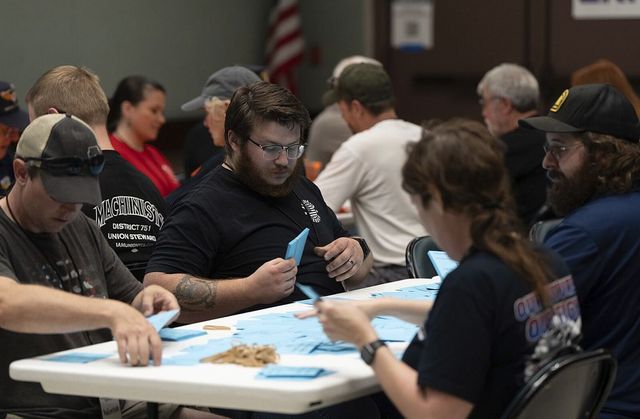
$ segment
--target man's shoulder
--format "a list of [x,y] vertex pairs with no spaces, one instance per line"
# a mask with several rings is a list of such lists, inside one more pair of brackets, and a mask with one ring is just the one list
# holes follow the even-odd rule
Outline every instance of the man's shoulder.
[[640,234],[640,196],[640,192],[636,191],[631,193],[607,196],[595,199],[578,208],[564,218],[557,226],[550,230],[545,239],[545,244],[554,248],[560,243],[565,243],[578,240],[600,243],[605,242],[619,235],[621,231]]
[[383,145],[392,145],[398,141],[409,142],[419,140],[423,129],[418,125],[414,124],[410,122],[398,119],[390,119],[379,122],[368,129],[352,135],[345,143],[348,147],[369,149],[376,143]]
[[640,191],[635,190],[627,193],[610,195],[597,198],[590,201],[575,210],[565,218],[562,224],[567,224],[569,223],[578,225],[593,226],[604,223],[608,223],[613,224],[626,222],[634,219],[640,221],[640,211],[638,211],[640,204]]
[[105,160],[105,167],[100,175],[99,180],[103,195],[110,193],[115,190],[141,190],[148,194],[156,195],[161,199],[163,199],[151,180],[120,155],[117,151],[105,150],[104,152]]
[[506,152],[507,156],[514,154],[531,153],[536,158],[544,155],[543,146],[546,140],[545,133],[539,131],[526,129],[518,126],[515,130],[503,134],[500,138],[505,144],[507,148]]

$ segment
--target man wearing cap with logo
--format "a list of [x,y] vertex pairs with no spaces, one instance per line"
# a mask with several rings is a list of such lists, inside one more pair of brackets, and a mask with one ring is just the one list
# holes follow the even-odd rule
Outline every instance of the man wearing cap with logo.
[[[182,308],[180,322],[201,321],[246,310],[286,303],[308,298],[294,286],[298,282],[311,286],[320,295],[335,294],[360,284],[371,266],[366,242],[349,237],[323,199],[318,189],[301,174],[304,145],[303,134],[309,123],[308,112],[296,97],[283,87],[265,82],[259,82],[237,89],[227,109],[225,123],[226,155],[224,164],[214,169],[182,200],[174,207],[163,228],[147,268],[145,283],[160,285],[175,293]],[[309,229],[299,267],[294,258],[285,259],[288,244],[305,229]]]
[[95,224],[79,212],[82,203],[96,204],[100,199],[98,176],[105,162],[92,129],[80,120],[68,115],[53,114],[37,118],[25,130],[18,143],[14,165],[16,183],[8,195],[0,201],[0,338],[3,348],[0,352],[0,413],[10,413],[32,417],[100,417],[100,404],[96,399],[48,394],[38,384],[12,381],[9,377],[9,364],[14,360],[42,355],[115,339],[121,361],[136,365],[147,365],[151,356],[156,365],[160,363],[162,348],[159,336],[145,317],[157,311],[179,308],[174,296],[160,287],[143,287],[127,270],[110,248]]
[[325,169],[315,181],[330,208],[336,212],[348,198],[351,204],[357,230],[368,242],[374,257],[374,266],[366,281],[366,286],[408,278],[405,262],[405,248],[413,238],[427,234],[408,195],[401,186],[401,169],[406,159],[406,145],[420,140],[422,129],[417,125],[398,119],[395,110],[391,82],[382,66],[368,63],[351,64],[342,72],[332,93],[339,106],[344,119],[355,134],[340,146]]
[[17,142],[19,135],[29,122],[27,114],[19,108],[18,104],[17,95],[13,85],[4,81],[0,81],[0,197],[4,196],[14,182],[13,163],[13,152],[11,148],[12,144]]
[[353,134],[351,130],[341,115],[340,109],[336,102],[336,98],[333,90],[335,87],[340,75],[345,68],[352,64],[361,63],[369,63],[383,66],[380,62],[374,59],[359,55],[355,55],[340,60],[334,69],[332,75],[327,82],[330,90],[323,95],[323,103],[326,107],[314,119],[310,127],[309,132],[308,144],[306,149],[305,158],[311,161],[315,161],[320,162],[320,171],[327,165],[333,154],[340,146],[345,141]]
[[[233,93],[237,88],[257,82],[262,80],[252,69],[236,65],[222,68],[210,75],[203,86],[201,94],[181,106],[182,111],[189,112],[203,110],[207,112],[202,125],[198,125],[198,129],[190,131],[187,136],[185,150],[185,168],[187,177],[192,176],[205,169],[210,170],[224,161],[224,115],[230,99]],[[202,160],[203,157],[210,157],[211,142],[217,150],[213,155],[214,159]],[[204,143],[204,137],[208,138],[206,151],[200,143]]]
[[548,192],[550,204],[558,215],[566,217],[546,235],[544,244],[563,256],[572,273],[581,307],[584,337],[581,345],[587,349],[606,348],[612,351],[618,362],[617,376],[611,393],[599,417],[606,418],[639,417],[640,409],[640,221],[640,129],[634,108],[624,95],[608,84],[593,84],[578,86],[565,90],[552,106],[547,116],[529,118],[519,121],[522,127],[535,129],[546,133],[545,156],[543,165],[552,184]]

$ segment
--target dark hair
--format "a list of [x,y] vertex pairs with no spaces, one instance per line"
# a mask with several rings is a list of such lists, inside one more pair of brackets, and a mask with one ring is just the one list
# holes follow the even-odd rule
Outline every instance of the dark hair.
[[523,227],[514,210],[514,203],[504,162],[503,145],[491,135],[483,124],[472,120],[454,119],[425,130],[422,138],[417,144],[408,146],[409,156],[402,170],[403,188],[410,194],[420,196],[423,206],[427,206],[431,198],[430,190],[435,189],[441,196],[444,209],[469,216],[471,223],[471,240],[474,248],[491,252],[529,282],[543,304],[548,304],[548,294],[545,288],[549,277],[548,269],[541,255],[534,250],[523,231]]
[[110,111],[107,120],[107,127],[109,132],[114,132],[121,117],[121,106],[123,102],[127,101],[135,106],[144,99],[148,90],[158,90],[166,94],[165,88],[157,81],[138,75],[133,75],[125,78],[120,81],[113,95],[109,100]]
[[106,123],[109,110],[108,100],[100,84],[98,76],[87,68],[67,65],[53,68],[44,73],[27,92],[26,100],[31,106],[36,116],[41,116],[48,113],[49,108],[55,108],[59,111],[75,115],[89,125],[101,125]]
[[233,153],[229,142],[229,135],[231,131],[239,137],[240,144],[244,145],[256,125],[264,121],[272,121],[292,129],[295,125],[299,125],[301,130],[301,137],[310,124],[311,120],[308,111],[298,99],[287,89],[278,85],[260,81],[250,85],[238,88],[233,95],[226,112],[225,123],[225,150],[230,157]]

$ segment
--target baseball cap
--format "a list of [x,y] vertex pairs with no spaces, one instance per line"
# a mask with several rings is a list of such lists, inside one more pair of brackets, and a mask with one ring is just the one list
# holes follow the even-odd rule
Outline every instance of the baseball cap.
[[104,157],[98,145],[94,132],[86,123],[71,115],[55,114],[47,114],[32,121],[23,132],[18,142],[16,153],[16,158],[22,159],[31,165],[40,168],[40,174],[45,189],[49,196],[60,202],[67,203],[85,203],[95,205],[101,201],[101,193],[98,180],[98,176],[104,165]]
[[323,94],[322,100],[324,105],[328,106],[336,102],[337,98],[335,90],[338,80],[345,68],[353,64],[362,63],[367,63],[377,65],[382,67],[382,64],[377,60],[365,56],[355,55],[340,60],[334,69],[331,77],[326,81],[330,89]]
[[29,121],[28,114],[20,109],[18,105],[17,94],[16,94],[14,85],[8,82],[0,81],[0,123],[19,130],[20,132],[28,125]]
[[184,111],[191,111],[203,108],[206,100],[212,97],[217,97],[223,99],[230,99],[237,88],[251,84],[255,82],[261,81],[260,77],[254,72],[243,66],[232,66],[223,68],[217,71],[210,76],[205,83],[201,95],[183,104],[180,108]]
[[561,94],[551,107],[547,115],[523,119],[518,122],[521,127],[546,132],[569,133],[586,131],[609,135],[634,142],[638,142],[640,135],[639,121],[634,108],[625,96],[609,84],[589,84],[576,86],[566,90]]
[[332,90],[331,99],[337,101],[342,99],[351,100],[357,100],[365,105],[391,100],[394,98],[390,79],[384,68],[376,64],[364,63],[358,63],[350,65],[344,69],[337,81],[335,89]]

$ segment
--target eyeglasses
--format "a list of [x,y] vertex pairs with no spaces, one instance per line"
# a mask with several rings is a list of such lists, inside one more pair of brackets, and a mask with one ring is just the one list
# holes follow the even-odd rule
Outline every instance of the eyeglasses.
[[82,174],[85,167],[92,176],[98,176],[102,171],[104,167],[104,156],[100,154],[87,159],[83,159],[75,157],[55,158],[24,158],[24,161],[28,162],[33,162],[31,166],[39,167],[54,176],[77,176]]
[[581,144],[580,142],[576,142],[569,145],[566,145],[558,143],[548,143],[548,142],[543,145],[543,149],[546,153],[551,155],[555,160],[559,160],[566,154],[568,150],[576,146]]
[[249,137],[245,137],[248,141],[262,149],[263,153],[263,158],[266,160],[274,160],[278,158],[284,150],[286,152],[287,158],[292,160],[301,157],[305,149],[305,144],[296,143],[285,146],[285,145],[274,144],[270,145],[262,145],[253,140]]

